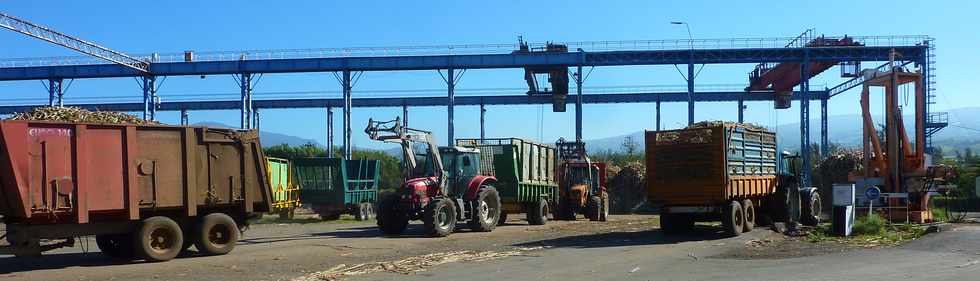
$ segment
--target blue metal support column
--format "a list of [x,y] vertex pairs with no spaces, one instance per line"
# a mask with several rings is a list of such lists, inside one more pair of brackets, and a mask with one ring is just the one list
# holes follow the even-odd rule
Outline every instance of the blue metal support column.
[[143,111],[143,120],[155,120],[155,115],[157,107],[156,96],[156,76],[143,76],[142,79],[143,101],[144,106]]
[[243,73],[238,75],[238,80],[239,84],[241,93],[241,116],[240,125],[241,129],[250,129],[251,125],[252,101],[252,73]]
[[744,112],[747,107],[744,105],[744,101],[740,99],[739,101],[738,99],[738,123],[744,123]]
[[485,106],[482,102],[480,105],[480,137],[481,141],[485,139],[485,117],[486,111]]
[[828,134],[828,99],[829,98],[825,97],[820,100],[821,105],[820,130],[820,147],[821,151],[820,155],[821,159],[828,157],[830,152]]
[[326,137],[326,142],[328,157],[334,157],[334,133],[333,116],[333,112],[332,107],[326,107],[327,116],[326,125],[327,134]]
[[63,106],[63,79],[49,79],[48,82],[49,102],[49,106]]
[[656,131],[660,131],[661,129],[661,101],[657,99],[656,104],[655,114],[655,118],[656,126],[655,124]]
[[694,121],[694,112],[695,108],[694,93],[694,66],[693,62],[694,58],[693,50],[690,51],[691,62],[688,63],[687,87],[688,93],[688,125],[693,125]]
[[352,155],[351,128],[352,89],[351,72],[350,70],[344,70],[342,77],[343,97],[344,101],[343,106],[343,113],[344,117],[343,128],[343,159],[350,160]]
[[583,80],[582,65],[577,65],[577,71],[574,76],[576,84],[577,95],[576,96],[575,109],[576,113],[575,118],[575,129],[576,141],[581,141],[583,136],[583,105],[582,107],[583,98],[582,94]]
[[447,71],[446,79],[448,91],[447,108],[448,117],[447,129],[448,133],[447,134],[448,140],[446,145],[451,146],[454,144],[454,118],[455,96],[454,92],[455,84],[455,76],[453,68],[448,68]]
[[189,124],[189,114],[187,109],[186,108],[182,108],[180,111],[180,124],[184,126],[190,125]]
[[407,104],[403,104],[402,107],[403,114],[402,121],[402,126],[406,128],[409,126],[409,121],[408,123],[409,117],[408,105]]
[[801,138],[800,155],[802,162],[800,172],[800,179],[801,187],[806,187],[810,186],[811,182],[810,146],[809,123],[809,95],[809,63],[808,56],[809,52],[804,51],[804,59],[801,63],[801,76],[800,91],[802,97],[800,101],[800,134]]
[[257,108],[253,108],[253,118],[252,122],[253,124],[251,128],[256,130],[260,130],[260,116],[259,111]]

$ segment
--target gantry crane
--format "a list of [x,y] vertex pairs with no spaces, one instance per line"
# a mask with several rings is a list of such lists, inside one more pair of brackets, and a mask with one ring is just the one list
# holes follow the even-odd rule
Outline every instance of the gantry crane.
[[[890,57],[890,66],[885,71],[867,70],[861,97],[861,102],[863,121],[863,134],[864,170],[861,178],[865,186],[880,186],[883,192],[890,193],[907,194],[907,198],[887,198],[887,205],[896,211],[889,211],[891,219],[907,219],[918,222],[925,222],[931,220],[928,192],[926,185],[925,148],[925,98],[922,74],[916,71],[910,71],[894,63],[895,57],[899,55],[893,51]],[[914,143],[910,141],[903,122],[902,108],[900,104],[900,87],[911,84],[914,88],[914,111],[915,117],[914,134]],[[885,101],[885,112],[884,143],[878,134],[870,110],[869,94],[873,87],[884,87]]]

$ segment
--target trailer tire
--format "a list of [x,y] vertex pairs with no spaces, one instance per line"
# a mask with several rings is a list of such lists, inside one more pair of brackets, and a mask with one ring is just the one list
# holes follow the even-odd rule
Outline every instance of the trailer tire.
[[474,231],[487,232],[492,231],[498,223],[501,212],[501,204],[499,195],[496,189],[492,186],[483,186],[478,192],[474,200],[469,202],[472,216],[468,222],[469,228]]
[[754,203],[749,199],[744,199],[741,204],[744,220],[743,228],[743,232],[749,232],[753,230],[755,224],[756,218],[756,213]]
[[548,208],[550,207],[546,199],[540,198],[537,202],[533,202],[528,205],[527,219],[530,225],[544,225],[548,222],[547,215],[549,212]]
[[132,236],[127,234],[107,234],[105,235],[96,235],[96,242],[98,247],[104,255],[114,258],[129,258],[133,257],[133,247]]
[[585,216],[591,221],[599,221],[601,216],[602,210],[602,199],[598,196],[591,196],[588,200],[585,210],[586,210]]
[[365,202],[363,202],[359,204],[358,203],[357,208],[355,214],[355,219],[359,221],[366,221],[371,219],[372,218],[371,214],[371,210],[372,208],[369,203]]
[[801,213],[801,223],[808,226],[817,226],[820,222],[820,217],[822,205],[821,199],[819,194],[816,190],[812,190],[804,195]]
[[156,216],[145,219],[141,222],[136,232],[134,232],[132,238],[134,249],[136,256],[144,259],[149,262],[157,262],[170,260],[174,258],[181,252],[183,245],[183,232],[178,224],[173,220],[167,217],[161,216]]
[[507,213],[502,211],[501,211],[499,215],[498,222],[498,226],[501,225],[505,225],[507,220]]
[[727,234],[731,236],[739,236],[742,232],[744,228],[744,214],[740,203],[736,201],[731,201],[728,205],[723,208],[723,212],[722,223],[724,229]]
[[237,224],[230,216],[222,213],[213,213],[205,216],[200,220],[194,233],[194,243],[199,252],[206,255],[223,255],[229,253],[234,249],[240,234]]
[[386,235],[401,235],[407,227],[409,219],[404,213],[397,209],[399,199],[399,195],[394,193],[389,193],[382,197],[380,201],[378,201],[378,209],[377,224],[381,232]]
[[444,237],[449,235],[454,231],[456,223],[456,210],[451,201],[447,199],[441,198],[434,200],[427,205],[423,217],[424,227],[427,234],[433,237]]

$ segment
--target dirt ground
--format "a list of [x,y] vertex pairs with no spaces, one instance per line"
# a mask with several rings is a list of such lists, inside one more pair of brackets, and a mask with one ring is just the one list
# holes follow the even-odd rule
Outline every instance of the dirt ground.
[[402,237],[382,237],[372,222],[312,222],[308,220],[295,220],[291,223],[254,224],[232,253],[225,256],[198,256],[193,251],[169,262],[149,263],[108,259],[99,253],[93,239],[82,240],[73,248],[55,250],[40,258],[17,258],[0,255],[0,280],[311,280],[332,280],[333,272],[353,272],[358,276],[379,276],[384,281],[389,275],[367,274],[373,272],[411,274],[447,263],[487,262],[512,257],[539,257],[556,249],[618,248],[654,247],[658,250],[645,255],[679,255],[698,260],[705,259],[739,260],[750,259],[777,259],[847,252],[857,248],[831,242],[811,243],[802,238],[786,237],[762,227],[736,238],[727,238],[716,226],[700,225],[691,233],[679,236],[664,236],[659,230],[659,221],[656,215],[619,215],[611,217],[609,222],[568,221],[550,221],[544,226],[530,226],[522,219],[514,219],[490,233],[474,233],[463,231],[446,238],[431,238],[422,236],[421,224],[413,224]]

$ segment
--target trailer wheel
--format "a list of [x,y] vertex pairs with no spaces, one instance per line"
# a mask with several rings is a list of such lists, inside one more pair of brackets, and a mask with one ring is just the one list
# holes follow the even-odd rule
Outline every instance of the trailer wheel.
[[295,211],[295,207],[290,207],[279,211],[278,215],[280,220],[290,220],[294,219]]
[[452,233],[455,228],[456,220],[456,212],[452,202],[446,199],[440,198],[432,201],[427,206],[423,217],[424,227],[429,236],[438,237],[445,237]]
[[541,198],[536,202],[530,203],[527,214],[527,219],[530,225],[542,225],[546,224],[548,220],[546,215],[550,212],[549,209],[549,205],[546,199]]
[[219,213],[213,213],[205,216],[201,219],[195,231],[195,246],[199,252],[208,255],[223,255],[232,251],[239,238],[240,233],[236,223],[232,218],[225,214]]
[[498,222],[498,226],[506,224],[507,218],[507,213],[506,213],[503,211],[501,211],[499,215]]
[[602,192],[600,198],[602,199],[601,202],[601,211],[599,215],[599,221],[603,221],[603,222],[607,221],[607,220],[609,213],[609,198],[607,193],[606,192]]
[[723,213],[722,224],[725,232],[731,236],[739,236],[742,232],[744,228],[744,214],[740,203],[736,201],[732,201],[724,208]]
[[131,235],[123,234],[108,234],[106,235],[96,235],[96,242],[98,247],[104,255],[114,258],[129,258],[133,256],[133,241]]
[[150,262],[166,261],[175,258],[181,251],[183,244],[183,233],[178,224],[170,218],[161,216],[156,216],[143,220],[133,237],[135,251],[138,257],[142,258]]
[[756,218],[756,214],[755,207],[753,203],[750,199],[746,199],[741,202],[744,219],[743,232],[749,232],[753,230],[755,224]]
[[408,224],[408,218],[404,213],[397,209],[397,206],[399,198],[398,194],[390,193],[382,197],[378,204],[378,209],[377,224],[381,232],[386,235],[399,235],[403,233]]
[[373,207],[369,204],[371,203],[364,202],[357,205],[357,208],[354,215],[355,215],[355,219],[359,221],[366,221],[371,219],[372,218],[371,213]]
[[485,186],[479,190],[475,200],[469,202],[470,204],[472,217],[468,221],[469,228],[474,231],[488,232],[493,230],[498,223],[501,211],[501,204],[499,195],[496,189],[492,186]]
[[803,206],[801,216],[801,223],[808,226],[815,226],[819,224],[822,205],[821,199],[819,193],[814,190],[809,191],[811,192],[806,192],[803,199]]

